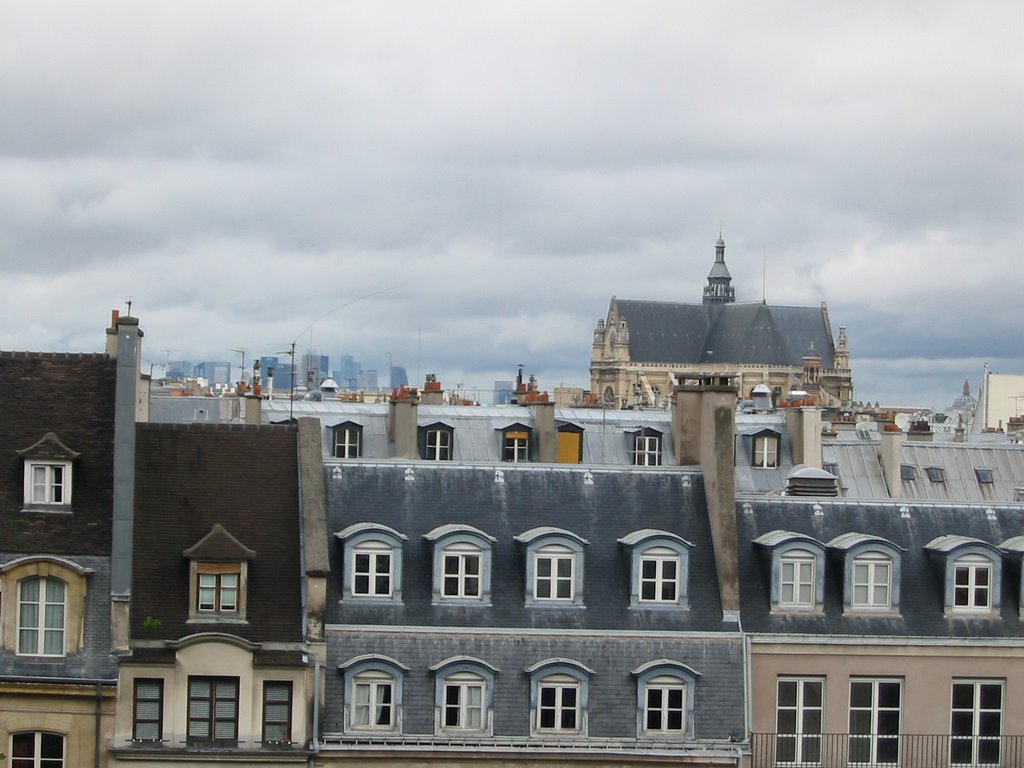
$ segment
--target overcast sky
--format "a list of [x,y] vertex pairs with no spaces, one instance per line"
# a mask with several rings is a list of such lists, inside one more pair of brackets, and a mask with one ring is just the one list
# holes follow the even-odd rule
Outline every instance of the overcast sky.
[[592,331],[612,297],[698,302],[721,226],[738,299],[793,305],[828,303],[833,329],[848,327],[856,400],[947,407],[968,377],[976,391],[985,361],[1001,372],[1024,372],[1024,2],[1002,2],[427,2],[63,2],[0,0],[0,349],[100,351],[111,312],[131,297],[145,333],[145,360],[230,360],[280,352],[294,340],[332,358],[351,353],[367,368],[387,369],[387,353],[415,379],[435,371],[444,385],[487,388],[523,363],[549,389],[560,384],[588,386]]

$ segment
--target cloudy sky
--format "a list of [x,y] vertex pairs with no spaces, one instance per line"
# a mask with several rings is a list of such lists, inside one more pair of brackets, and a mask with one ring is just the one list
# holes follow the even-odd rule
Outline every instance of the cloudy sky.
[[1006,2],[472,2],[97,2],[0,1],[0,349],[100,351],[111,310],[131,298],[145,333],[145,359],[231,360],[282,351],[293,341],[332,357],[350,352],[368,368],[386,369],[388,354],[415,379],[435,371],[446,386],[488,389],[522,363],[547,387],[587,384],[592,330],[612,297],[698,302],[721,226],[738,300],[760,300],[763,281],[770,304],[829,305],[833,328],[848,327],[857,399],[909,405],[948,406],[968,377],[976,390],[985,361],[1001,372],[1024,372],[1024,45],[1024,3]]

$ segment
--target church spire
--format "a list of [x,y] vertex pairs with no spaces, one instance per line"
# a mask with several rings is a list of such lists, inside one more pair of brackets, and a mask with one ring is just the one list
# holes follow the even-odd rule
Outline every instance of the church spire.
[[707,304],[720,303],[730,303],[735,302],[735,293],[731,283],[731,276],[725,263],[725,243],[720,233],[716,246],[715,261],[709,273],[703,295],[703,303]]

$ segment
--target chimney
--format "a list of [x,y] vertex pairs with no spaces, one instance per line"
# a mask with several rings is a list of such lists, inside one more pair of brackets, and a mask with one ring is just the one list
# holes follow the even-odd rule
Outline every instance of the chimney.
[[673,431],[682,464],[700,463],[703,468],[704,483],[724,621],[735,622],[739,620],[738,554],[734,476],[735,420],[737,391],[731,377],[702,377],[696,385],[684,385],[676,390],[676,409],[673,413]]
[[388,436],[394,447],[394,454],[396,458],[414,459],[418,458],[418,442],[417,419],[418,397],[415,391],[405,387],[400,387],[393,392],[389,402]]
[[117,328],[119,316],[119,310],[113,309],[111,312],[111,324],[106,330],[106,354],[113,359],[117,357]]
[[897,429],[881,431],[880,442],[878,454],[890,498],[895,499],[901,498],[902,485],[901,468],[903,433]]
[[113,321],[116,326],[114,334],[108,333],[108,349],[113,335],[116,345],[116,381],[114,415],[113,520],[111,570],[111,614],[113,645],[116,650],[127,650],[130,631],[130,602],[132,578],[134,484],[135,475],[136,391],[141,353],[141,340],[143,336],[136,317],[119,318],[115,311]]
[[426,375],[424,386],[421,395],[421,403],[425,405],[442,405],[444,401],[443,396],[442,384],[437,379],[436,374],[431,373]]
[[259,426],[262,422],[262,398],[256,394],[248,394],[242,400],[242,405],[244,412],[244,424],[251,425]]
[[555,405],[553,401],[547,400],[535,400],[527,404],[533,411],[535,431],[537,438],[537,458],[539,462],[548,463],[555,463],[557,459],[557,440],[554,415]]
[[907,440],[915,442],[932,442],[933,438],[933,434],[930,426],[927,420],[922,419],[912,422],[907,433]]
[[790,443],[793,465],[801,464],[820,469],[822,449],[821,436],[822,422],[820,408],[807,406],[796,408],[789,408],[785,410],[787,432]]
[[321,442],[321,430],[319,418],[302,417],[297,420],[298,461],[301,508],[303,562],[305,566],[306,588],[306,640],[320,648],[317,653],[319,658],[326,658],[324,632],[327,583],[330,574],[328,529],[326,521],[326,490]]

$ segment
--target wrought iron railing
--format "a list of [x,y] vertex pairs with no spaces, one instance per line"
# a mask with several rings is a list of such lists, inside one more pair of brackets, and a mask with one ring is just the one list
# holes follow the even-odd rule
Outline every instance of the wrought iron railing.
[[921,734],[798,734],[755,733],[751,735],[752,768],[1024,768],[1024,735],[982,735],[960,736]]

